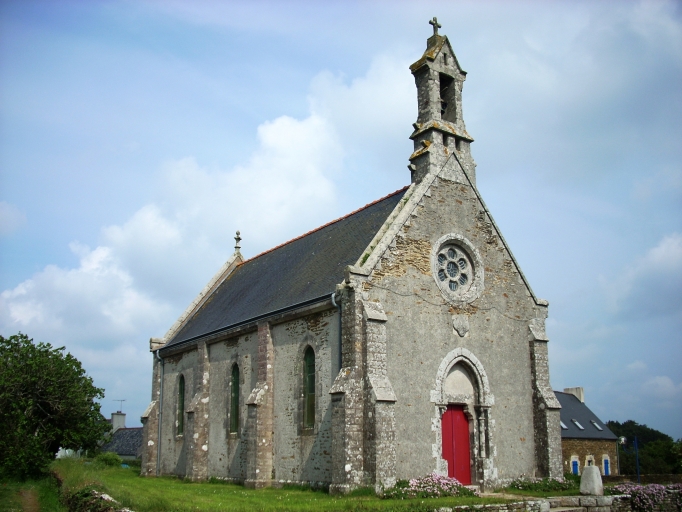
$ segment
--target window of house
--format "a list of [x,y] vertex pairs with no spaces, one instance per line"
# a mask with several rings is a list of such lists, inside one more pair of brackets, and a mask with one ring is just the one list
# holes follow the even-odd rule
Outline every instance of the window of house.
[[179,379],[178,391],[178,395],[177,422],[177,435],[183,435],[184,431],[184,420],[185,398],[185,380],[182,374]]
[[580,475],[580,460],[578,455],[572,455],[571,458],[571,472],[576,475]]
[[312,348],[308,347],[306,350],[304,357],[304,410],[304,428],[313,428],[315,424],[315,354]]
[[591,421],[591,422],[596,429],[600,431],[603,431],[603,429],[596,421],[592,420]]
[[561,428],[564,430],[568,430],[568,428],[564,423],[563,421],[560,421]]
[[610,475],[610,460],[608,456],[604,456],[602,460],[603,460],[603,473],[606,477]]
[[575,419],[570,420],[581,430],[584,430],[584,427]]
[[237,433],[239,428],[239,369],[237,364],[234,364],[232,368],[231,377],[230,404],[230,426],[229,433]]

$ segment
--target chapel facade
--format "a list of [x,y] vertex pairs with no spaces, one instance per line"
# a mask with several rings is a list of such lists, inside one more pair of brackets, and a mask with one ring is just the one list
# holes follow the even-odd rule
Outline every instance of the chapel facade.
[[536,297],[476,188],[476,170],[462,113],[462,87],[466,76],[435,18],[425,54],[410,67],[417,86],[418,114],[411,136],[415,150],[409,158],[410,185],[337,220],[248,260],[241,257],[238,233],[236,251],[162,339],[153,338],[149,344],[154,355],[152,401],[142,419],[144,427],[143,475],[173,474],[197,480],[215,477],[260,487],[290,482],[329,486],[331,492],[346,492],[359,486],[391,487],[397,480],[437,473],[456,477],[460,482],[491,488],[524,475],[562,478],[560,406],[550,386],[545,320],[549,303]]

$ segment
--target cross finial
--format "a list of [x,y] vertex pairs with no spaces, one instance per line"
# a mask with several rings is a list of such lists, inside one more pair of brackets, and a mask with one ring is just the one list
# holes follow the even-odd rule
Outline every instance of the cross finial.
[[240,236],[240,231],[236,231],[236,235],[234,238],[236,242],[235,249],[237,252],[240,250],[240,242],[242,239]]
[[429,25],[430,23],[433,27],[434,33],[433,35],[438,35],[438,29],[443,27],[438,23],[437,18],[438,17],[433,17],[433,19],[429,21]]

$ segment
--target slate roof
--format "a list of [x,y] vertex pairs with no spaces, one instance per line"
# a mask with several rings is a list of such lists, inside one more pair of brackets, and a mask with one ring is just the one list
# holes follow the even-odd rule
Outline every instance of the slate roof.
[[404,195],[408,186],[354,212],[241,263],[215,291],[191,318],[167,344],[164,348],[170,347],[253,320],[295,305],[315,302],[331,295],[337,284],[343,281],[345,267],[356,262]]
[[114,452],[120,456],[133,456],[138,457],[140,454],[143,442],[143,436],[142,427],[138,427],[136,428],[120,428],[113,434],[109,442],[105,443],[101,448],[101,452]]
[[[555,394],[561,405],[560,416],[562,424],[561,431],[562,438],[583,439],[617,440],[617,436],[582,402],[573,394],[566,393],[555,391]],[[583,430],[576,424],[576,420],[579,425],[583,427]],[[594,425],[598,425],[602,430],[600,430]]]

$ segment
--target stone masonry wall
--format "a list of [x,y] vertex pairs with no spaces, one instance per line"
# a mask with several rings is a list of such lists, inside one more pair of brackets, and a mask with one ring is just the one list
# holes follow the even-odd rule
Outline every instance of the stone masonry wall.
[[152,390],[150,404],[147,409],[143,414],[141,418],[143,426],[143,444],[141,456],[141,476],[151,476],[156,475],[157,463],[159,408],[160,393],[161,373],[161,363],[154,357],[153,361]]
[[[209,410],[210,424],[209,435],[208,472],[209,477],[215,477],[243,483],[246,478],[246,426],[247,410],[246,401],[257,380],[257,332],[250,332],[237,337],[209,345],[212,377],[210,381],[210,395]],[[239,427],[236,433],[229,433],[230,417],[231,381],[232,368],[236,364],[239,370]]]
[[[331,483],[332,457],[330,390],[339,368],[339,321],[337,309],[332,309],[273,326],[272,333],[275,357],[274,390],[274,441],[273,478],[277,483],[294,482]],[[303,400],[304,368],[304,353],[311,346],[315,354],[316,375],[315,382],[315,425],[311,430],[304,427],[304,404]]]
[[[484,457],[472,459],[472,475],[485,474],[488,485],[507,481],[522,475],[539,476],[549,470],[549,461],[541,462],[536,455],[536,442],[533,395],[536,388],[528,339],[530,322],[538,318],[544,323],[546,307],[536,304],[470,184],[457,181],[457,174],[451,179],[436,178],[393,243],[386,251],[364,286],[369,300],[382,303],[386,314],[388,376],[395,392],[397,478],[408,478],[429,473],[438,469],[440,415],[429,394],[435,387],[436,372],[446,355],[459,347],[466,349],[476,357],[487,374],[494,403],[487,410],[487,432],[480,436],[478,421],[474,425],[474,443],[483,438],[489,447],[472,446],[472,453],[485,453]],[[461,235],[471,242],[481,255],[485,283],[481,296],[470,303],[458,306],[446,301],[436,284],[431,268],[431,249],[437,240],[449,233]],[[558,459],[558,432],[552,432],[557,450],[553,457]]]
[[[161,454],[160,459],[160,474],[172,474],[184,477],[189,475],[188,452],[190,443],[187,439],[191,428],[187,411],[191,404],[194,395],[197,364],[197,352],[195,348],[184,353],[164,358],[163,373],[163,391],[161,439],[159,441]],[[177,429],[178,407],[178,389],[180,374],[185,377],[185,411],[181,411],[185,416],[185,434],[178,434]]]
[[[569,496],[553,498],[548,498],[550,509],[567,508],[578,511],[589,512],[628,512],[639,511],[633,507],[630,495],[617,495],[615,496]],[[680,491],[666,490],[664,500],[654,510],[658,512],[679,512],[680,508],[679,504],[681,499]]]
[[571,472],[572,468],[571,464],[574,456],[577,456],[579,461],[579,474],[581,474],[583,469],[587,464],[588,457],[593,457],[594,465],[600,468],[600,473],[604,474],[603,456],[607,455],[610,462],[610,472],[613,476],[618,474],[617,450],[616,441],[612,440],[569,439],[564,438],[562,441],[562,463],[565,472]]

